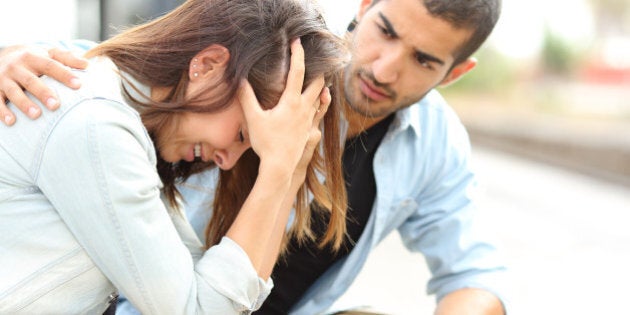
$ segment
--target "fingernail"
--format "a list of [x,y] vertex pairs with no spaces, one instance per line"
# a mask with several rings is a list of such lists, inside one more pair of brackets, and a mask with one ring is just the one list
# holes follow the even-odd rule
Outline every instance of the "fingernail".
[[55,109],[57,108],[59,104],[55,98],[49,97],[46,102],[46,106],[50,109]]
[[36,108],[34,107],[30,107],[28,111],[28,115],[31,117],[35,117],[39,112],[40,111]]
[[6,115],[4,118],[5,123],[8,125],[10,125],[12,122],[13,121],[13,117],[10,115]]
[[76,78],[72,78],[70,81],[71,86],[75,88],[79,88],[81,86],[81,82],[80,79],[79,79],[75,77]]

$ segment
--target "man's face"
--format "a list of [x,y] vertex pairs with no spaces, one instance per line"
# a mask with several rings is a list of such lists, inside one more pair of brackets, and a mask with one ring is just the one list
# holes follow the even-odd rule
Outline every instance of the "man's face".
[[353,110],[364,116],[377,118],[381,117],[412,104],[420,99],[430,90],[444,81],[450,81],[448,72],[454,60],[454,53],[470,37],[470,31],[453,28],[448,22],[431,16],[426,10],[422,0],[382,0],[372,5],[372,0],[363,0],[357,18],[358,24],[350,36],[353,58],[344,75],[345,93],[346,99]]

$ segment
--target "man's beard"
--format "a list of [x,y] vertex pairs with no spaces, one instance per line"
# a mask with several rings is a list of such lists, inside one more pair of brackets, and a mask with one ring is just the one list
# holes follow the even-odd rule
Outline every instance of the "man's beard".
[[[398,110],[412,105],[425,96],[428,91],[418,97],[403,97],[399,102],[395,102],[398,98],[398,94],[387,85],[377,82],[372,73],[361,69],[354,71],[349,65],[344,74],[344,93],[346,104],[350,109],[358,114],[367,118],[378,118],[385,117]],[[390,96],[386,100],[379,102],[374,102],[362,93],[359,88],[351,84],[358,82],[362,79],[369,80],[373,86],[381,87],[386,90]],[[386,105],[381,102],[388,102]],[[382,106],[378,106],[380,102]]]

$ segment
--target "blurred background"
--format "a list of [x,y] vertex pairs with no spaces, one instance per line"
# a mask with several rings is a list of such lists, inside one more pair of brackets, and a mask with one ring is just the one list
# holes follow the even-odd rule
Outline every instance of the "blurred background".
[[[503,15],[489,40],[476,55],[480,65],[461,80],[440,90],[455,109],[468,129],[473,143],[473,159],[481,184],[481,214],[487,231],[498,239],[511,272],[507,289],[511,314],[630,314],[630,307],[625,301],[630,281],[630,167],[630,2],[626,0],[503,0]],[[41,41],[83,38],[97,41],[107,38],[126,26],[144,21],[160,15],[181,2],[177,0],[3,0],[0,4],[0,46]],[[371,256],[360,277],[335,308],[365,305],[387,314],[430,314],[436,302],[424,293],[428,274],[421,255],[406,253],[396,234],[383,242]],[[358,0],[319,0],[331,28],[341,34],[358,8]]]

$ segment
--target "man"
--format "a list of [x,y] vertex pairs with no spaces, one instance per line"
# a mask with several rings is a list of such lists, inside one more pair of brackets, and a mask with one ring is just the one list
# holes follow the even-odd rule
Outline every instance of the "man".
[[[438,296],[436,314],[504,314],[505,308],[499,296],[504,269],[493,245],[478,234],[474,203],[470,193],[476,182],[469,166],[469,141],[465,130],[454,113],[433,88],[451,83],[472,69],[477,62],[470,57],[487,38],[498,18],[500,7],[499,0],[362,0],[355,21],[350,25],[347,37],[353,53],[352,60],[344,72],[345,108],[347,131],[344,165],[349,199],[348,227],[349,239],[342,251],[335,253],[312,244],[292,244],[292,251],[273,269],[274,289],[258,314],[316,314],[325,311],[350,285],[365,262],[370,251],[392,231],[398,230],[405,244],[410,250],[423,252],[432,274],[427,291]],[[28,54],[14,54],[16,62],[10,69],[2,69],[4,62],[0,63],[0,95],[24,100],[17,83],[30,90],[45,103],[53,95],[36,80],[33,75],[47,73],[70,83],[70,78],[56,63]],[[326,218],[317,218],[314,223],[315,230],[322,229]],[[32,107],[26,102],[20,102],[25,113]],[[191,195],[184,186],[185,199],[194,200]],[[7,115],[8,109],[0,107],[0,115]],[[20,60],[32,58],[36,60],[27,64]]]

